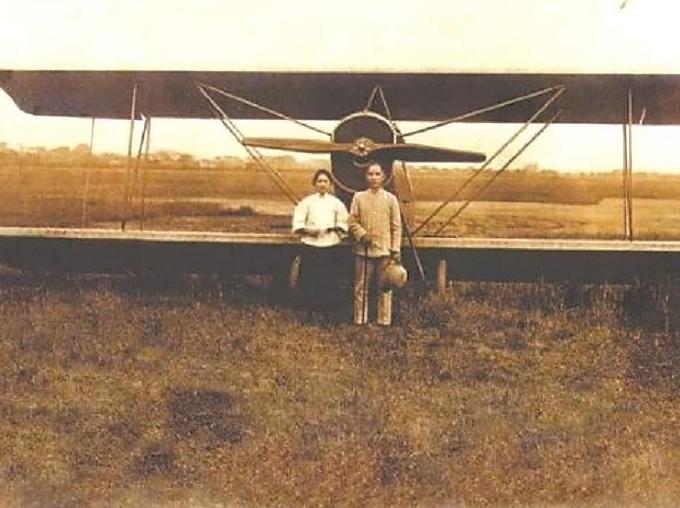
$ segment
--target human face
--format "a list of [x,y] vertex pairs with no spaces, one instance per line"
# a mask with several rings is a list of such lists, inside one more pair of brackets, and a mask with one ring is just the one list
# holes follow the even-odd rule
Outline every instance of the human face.
[[369,188],[374,190],[382,187],[384,183],[385,177],[382,167],[378,164],[371,164],[366,171],[366,177],[367,183]]
[[315,191],[323,195],[329,192],[331,187],[331,182],[327,175],[322,173],[318,175],[314,183]]

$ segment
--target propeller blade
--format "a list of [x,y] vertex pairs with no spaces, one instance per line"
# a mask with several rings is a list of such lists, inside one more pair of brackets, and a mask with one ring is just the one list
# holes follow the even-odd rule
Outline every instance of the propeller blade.
[[321,140],[293,138],[244,138],[242,143],[247,146],[299,152],[314,153],[325,153],[349,151],[353,145],[350,143],[334,143],[329,141]]
[[443,148],[425,145],[406,143],[401,144],[381,145],[374,150],[372,155],[377,158],[391,158],[407,162],[483,162],[486,158],[485,154],[477,152]]
[[390,158],[410,162],[482,162],[487,157],[482,153],[458,150],[409,143],[393,144],[373,143],[369,140],[364,149],[366,154],[356,154],[356,143],[338,143],[322,140],[295,138],[244,138],[242,142],[245,146],[310,153],[331,153],[342,152],[352,154],[356,157]]
[[384,157],[409,162],[484,162],[486,155],[478,152],[471,152],[464,150],[454,150],[450,148],[441,148],[436,146],[420,145],[412,143],[399,143],[394,145],[382,145],[373,152],[375,157]]

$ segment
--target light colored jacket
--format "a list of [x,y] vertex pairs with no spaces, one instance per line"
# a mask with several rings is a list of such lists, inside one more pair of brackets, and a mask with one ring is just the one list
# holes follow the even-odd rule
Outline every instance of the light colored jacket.
[[[399,204],[395,195],[383,189],[373,190],[369,189],[355,193],[350,207],[349,228],[354,239],[353,250],[355,255],[372,257],[389,256],[391,252],[399,252],[401,248],[402,225]],[[367,235],[370,242],[367,246],[359,241]]]
[[325,247],[337,244],[342,240],[342,235],[348,232],[348,213],[346,207],[337,197],[327,193],[323,195],[316,193],[305,197],[296,206],[293,213],[292,230],[296,232],[308,228],[322,230],[318,237],[302,234],[301,241],[309,246]]

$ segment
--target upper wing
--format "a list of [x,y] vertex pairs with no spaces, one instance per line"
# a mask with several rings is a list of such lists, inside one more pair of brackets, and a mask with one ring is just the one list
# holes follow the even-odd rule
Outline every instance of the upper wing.
[[[626,106],[628,90],[632,90],[634,98],[633,121],[638,122],[643,115],[645,124],[680,124],[680,75],[640,74],[407,73],[391,72],[195,72],[168,71],[0,71],[0,84],[24,112],[41,115],[111,118],[129,118],[133,85],[138,84],[137,112],[148,116],[200,118],[213,116],[206,100],[196,91],[195,82],[212,85],[295,118],[313,120],[336,120],[362,108],[374,85],[381,85],[395,120],[441,120],[551,86],[563,85],[567,89],[557,104],[565,110],[559,121],[566,123],[623,123],[627,120]],[[539,97],[478,116],[467,121],[502,122],[525,122],[545,98]],[[225,112],[233,118],[266,119],[272,116],[233,100],[217,97]]]

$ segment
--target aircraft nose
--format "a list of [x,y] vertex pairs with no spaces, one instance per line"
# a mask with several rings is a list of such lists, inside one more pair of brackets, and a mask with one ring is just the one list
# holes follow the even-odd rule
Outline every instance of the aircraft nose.
[[361,137],[355,141],[353,146],[350,151],[353,155],[357,157],[364,158],[368,156],[375,148],[375,143],[369,138],[365,137]]

